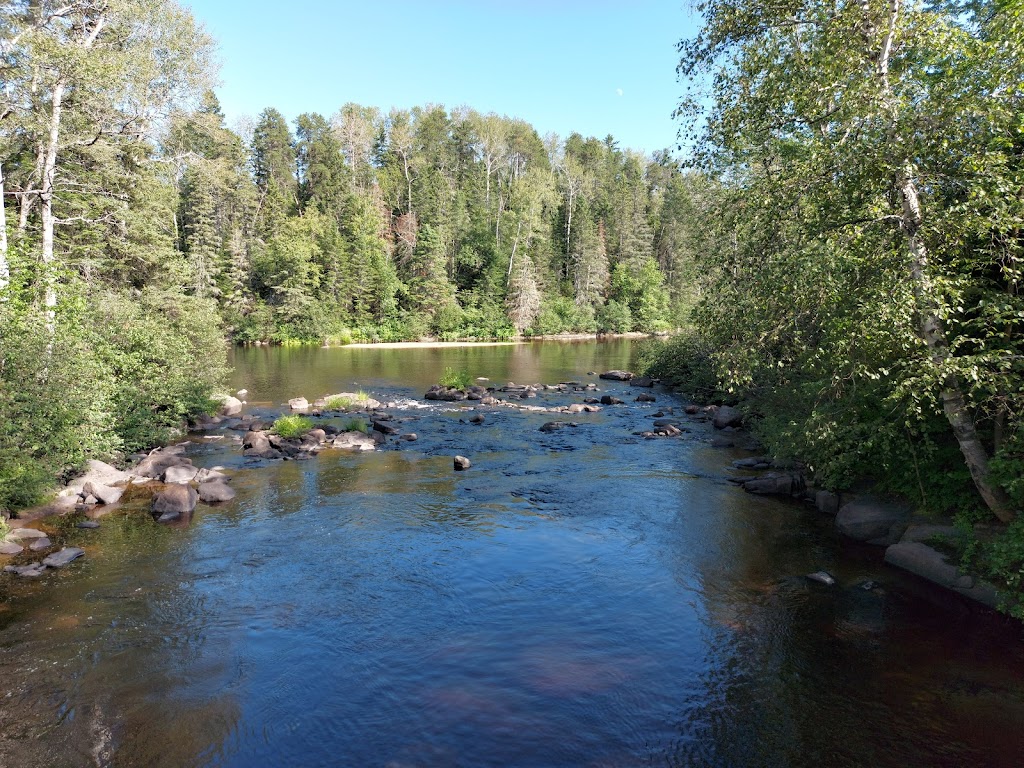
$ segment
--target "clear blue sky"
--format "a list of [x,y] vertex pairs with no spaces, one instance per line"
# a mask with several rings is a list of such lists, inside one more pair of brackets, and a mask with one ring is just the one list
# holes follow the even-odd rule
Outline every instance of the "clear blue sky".
[[182,0],[220,43],[221,82],[217,92],[230,123],[241,114],[254,116],[270,105],[292,120],[302,112],[319,112],[328,117],[347,101],[388,109],[435,103],[450,108],[462,105],[528,120],[542,135],[553,131],[563,138],[573,131],[602,138],[611,133],[622,147],[646,151],[675,147],[678,124],[670,116],[683,90],[676,80],[676,42],[694,31],[696,20],[685,0],[394,0],[383,2],[349,0]]

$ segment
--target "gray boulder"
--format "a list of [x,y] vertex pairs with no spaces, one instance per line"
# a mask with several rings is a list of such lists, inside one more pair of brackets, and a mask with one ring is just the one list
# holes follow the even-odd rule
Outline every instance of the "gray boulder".
[[647,402],[651,403],[656,402],[656,398],[654,395],[647,393],[642,393],[635,398],[635,402]]
[[46,570],[46,566],[41,563],[32,563],[32,564],[21,566],[13,566],[9,565],[4,567],[4,571],[16,574],[21,577],[30,578],[40,577]]
[[453,463],[455,471],[464,471],[468,469],[472,466],[471,462],[468,458],[458,455],[454,457]]
[[652,388],[656,382],[653,378],[646,376],[635,377],[635,376],[630,379],[630,385],[632,386],[644,388]]
[[145,477],[156,479],[161,478],[168,468],[178,466],[190,466],[192,462],[177,451],[165,450],[161,449],[150,454],[135,467],[134,474]]
[[599,378],[607,380],[620,381],[630,381],[634,376],[632,372],[617,370],[610,370],[600,374]]
[[259,455],[265,452],[271,448],[269,437],[269,433],[265,431],[251,431],[245,434],[242,445],[245,450],[246,455]]
[[200,484],[198,489],[199,499],[205,503],[212,503],[229,501],[236,496],[236,491],[225,482],[221,480],[215,480]]
[[836,526],[839,532],[848,537],[856,540],[884,546],[895,543],[906,529],[906,523],[909,517],[909,511],[906,506],[898,502],[866,496],[847,503],[840,508],[836,516]]
[[921,542],[912,541],[898,543],[886,548],[885,561],[891,565],[910,572],[920,577],[972,599],[992,608],[998,608],[999,596],[995,587],[970,575],[962,573],[955,565],[949,563],[943,554]]
[[190,464],[188,465],[180,465],[168,467],[165,471],[163,477],[163,481],[168,484],[187,484],[194,480],[198,472],[197,468]]
[[243,404],[242,401],[235,397],[231,396],[226,396],[222,398],[222,403],[219,412],[221,416],[233,416],[237,415],[241,412]]
[[815,506],[821,512],[833,516],[837,515],[840,507],[840,496],[833,492],[825,490],[818,490],[815,494]]
[[28,548],[32,551],[40,551],[52,547],[53,545],[51,541],[48,537],[33,539]]
[[730,406],[722,406],[716,410],[713,420],[713,426],[717,429],[723,429],[729,427],[735,428],[742,426],[743,418],[742,412],[737,409]]
[[216,480],[220,480],[226,482],[229,480],[228,476],[218,470],[203,468],[198,471],[195,478],[195,481],[200,484]]
[[74,560],[84,555],[85,551],[83,549],[75,547],[66,547],[61,550],[46,557],[42,562],[42,565],[53,568],[61,568],[67,565]]
[[104,504],[113,504],[119,501],[123,493],[123,489],[111,487],[97,482],[87,482],[83,488],[83,493],[93,496],[100,502]]
[[6,539],[9,541],[20,541],[47,537],[45,533],[36,529],[26,528],[13,528],[8,533]]
[[603,405],[615,405],[624,404],[624,401],[622,399],[609,395],[603,395],[600,399],[600,403]]
[[803,476],[796,473],[770,473],[763,476],[742,482],[742,487],[746,492],[758,495],[792,496],[802,493],[805,488],[805,482]]
[[310,405],[308,401],[305,397],[299,397],[288,400],[288,405],[291,410],[304,411],[309,409]]
[[173,519],[180,515],[192,512],[197,504],[199,496],[196,490],[189,485],[179,484],[173,484],[165,487],[154,495],[151,506],[152,512],[162,517],[169,515],[168,519]]
[[21,553],[23,550],[23,546],[13,541],[4,541],[0,540],[0,555],[15,555]]
[[371,451],[376,449],[377,443],[374,438],[360,431],[349,431],[347,432],[342,432],[333,439],[332,447],[345,450]]

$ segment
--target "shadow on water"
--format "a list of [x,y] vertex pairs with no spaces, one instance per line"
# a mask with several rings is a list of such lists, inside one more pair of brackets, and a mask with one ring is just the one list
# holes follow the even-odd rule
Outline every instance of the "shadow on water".
[[[36,583],[3,579],[0,589],[1,764],[148,766],[852,766],[1018,765],[1024,750],[1024,656],[1017,628],[940,606],[871,556],[845,550],[824,520],[803,505],[749,497],[725,481],[731,454],[710,448],[703,424],[679,440],[644,440],[633,435],[673,398],[659,391],[657,406],[638,405],[626,385],[600,382],[628,404],[572,417],[578,426],[541,434],[550,414],[487,410],[484,425],[468,424],[466,405],[400,411],[398,424],[421,439],[364,455],[327,451],[312,461],[247,465],[227,438],[196,450],[196,463],[234,466],[235,501],[199,510],[188,528],[161,528],[137,505],[105,517],[97,531],[67,530],[66,540],[87,548],[87,558]],[[266,404],[362,387],[386,400],[420,394],[449,366],[502,383],[587,379],[587,371],[630,366],[629,342],[454,349],[368,350],[252,349],[235,352],[235,383]],[[802,577],[825,567],[841,584],[829,590]],[[545,394],[529,404],[566,404],[580,396]],[[452,471],[455,452],[472,457],[470,472]],[[883,592],[857,588],[866,577],[884,583]]]

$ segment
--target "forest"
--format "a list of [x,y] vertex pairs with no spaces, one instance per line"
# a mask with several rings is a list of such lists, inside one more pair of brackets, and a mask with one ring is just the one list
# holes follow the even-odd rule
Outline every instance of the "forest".
[[[346,343],[352,341],[503,339],[569,332],[677,332],[649,351],[654,372],[706,401],[740,403],[773,456],[801,463],[821,487],[841,490],[866,486],[902,495],[923,511],[958,514],[970,543],[962,555],[1021,587],[1024,575],[1024,301],[1021,292],[1024,233],[1024,13],[1020,0],[699,2],[702,29],[680,43],[680,140],[694,151],[686,157],[621,149],[613,137],[544,136],[522,119],[430,104],[387,111],[343,101],[335,114],[304,113],[291,122],[271,106],[251,120],[228,127],[213,90],[215,42],[172,0],[23,0],[2,6],[0,39],[4,87],[0,113],[0,509],[28,505],[89,456],[119,457],[155,445],[209,404],[225,373],[225,343]],[[1002,525],[991,541],[972,538],[980,521]]]

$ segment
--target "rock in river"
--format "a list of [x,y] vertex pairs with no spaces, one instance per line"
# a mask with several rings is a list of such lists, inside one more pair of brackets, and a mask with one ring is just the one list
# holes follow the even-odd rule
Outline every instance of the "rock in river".
[[610,370],[612,371],[607,371],[600,374],[599,378],[607,380],[622,381],[628,381],[633,378],[634,374],[632,372],[617,370]]
[[184,513],[190,513],[195,507],[199,498],[197,491],[188,485],[180,484],[173,484],[166,487],[154,495],[151,508],[153,513],[171,519]]
[[471,462],[468,458],[458,455],[454,457],[453,463],[455,471],[463,471],[469,469],[471,466]]
[[65,547],[65,548],[48,556],[42,561],[44,566],[55,568],[60,568],[65,566],[86,553],[83,549],[75,547]]
[[23,549],[23,547],[15,542],[11,541],[0,541],[0,555],[15,555],[21,553]]
[[199,498],[205,503],[211,503],[228,501],[232,499],[236,496],[236,491],[221,480],[213,480],[200,485],[198,490]]

